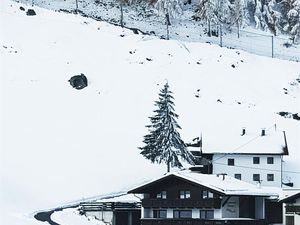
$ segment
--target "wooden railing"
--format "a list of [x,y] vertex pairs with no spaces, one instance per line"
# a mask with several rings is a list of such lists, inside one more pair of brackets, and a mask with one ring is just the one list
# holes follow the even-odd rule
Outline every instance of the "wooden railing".
[[143,199],[142,202],[143,207],[148,208],[215,208],[219,209],[221,206],[221,199],[211,198],[212,199],[206,199],[195,200],[189,199],[176,199],[172,200],[166,199]]
[[87,202],[85,203],[80,203],[79,206],[79,211],[82,213],[86,212],[99,211],[112,211],[118,209],[136,209],[140,210],[141,206],[140,202],[131,203],[117,202]]
[[247,220],[239,219],[241,220],[236,219],[232,220],[212,220],[194,219],[142,219],[141,221],[141,225],[267,225],[266,221],[264,220]]
[[300,213],[300,206],[298,205],[287,205],[286,208],[286,213]]

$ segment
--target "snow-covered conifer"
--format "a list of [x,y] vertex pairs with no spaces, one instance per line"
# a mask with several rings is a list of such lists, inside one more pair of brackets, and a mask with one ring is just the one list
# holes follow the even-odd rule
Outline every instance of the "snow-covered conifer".
[[300,0],[294,0],[292,1],[291,2],[290,9],[288,10],[287,17],[288,21],[286,26],[285,27],[285,31],[289,32],[292,36],[293,40],[297,42],[300,38]]
[[154,116],[150,117],[151,125],[146,126],[150,133],[144,136],[144,147],[140,147],[142,155],[153,162],[159,163],[166,163],[168,167],[168,171],[170,171],[170,166],[175,167],[182,167],[181,159],[182,159],[193,165],[193,157],[191,153],[186,149],[186,145],[181,138],[179,133],[176,129],[181,129],[176,120],[179,116],[175,113],[172,93],[169,89],[168,83],[166,83],[160,91],[159,96],[159,100],[154,103],[157,108],[154,112]]
[[217,3],[216,11],[218,19],[219,22],[223,24],[229,24],[230,22],[230,12],[232,7],[230,1],[228,0],[219,0]]
[[182,0],[158,0],[155,2],[155,6],[158,10],[160,14],[167,15],[170,17],[174,18],[183,13],[182,6]]
[[231,24],[235,24],[237,27],[238,31],[238,35],[239,37],[239,32],[240,28],[243,24],[244,20],[244,1],[242,0],[235,0],[231,9],[231,16],[230,20]]
[[213,23],[217,24],[218,23],[217,10],[217,4],[215,0],[200,0],[199,5],[199,12],[198,14],[200,19],[201,19],[206,21],[208,25],[208,34],[210,37],[211,33],[211,24]]

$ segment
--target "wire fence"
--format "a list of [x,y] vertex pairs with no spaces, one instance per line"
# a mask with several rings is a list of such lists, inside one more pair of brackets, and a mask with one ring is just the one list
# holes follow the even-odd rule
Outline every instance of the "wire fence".
[[201,42],[207,42],[229,48],[240,49],[254,54],[287,60],[300,61],[300,46],[286,36],[273,36],[261,31],[237,29],[232,27],[227,29],[215,24],[211,26],[212,35],[207,35],[207,24],[190,19],[194,16],[194,10],[186,10],[185,16],[170,20],[167,24],[165,18],[152,8],[141,5],[128,6],[119,4],[123,1],[109,0],[53,0],[49,1],[41,0],[18,0],[31,6],[33,4],[42,7],[59,11],[65,11],[74,13],[78,12],[83,15],[99,20],[108,22],[117,25],[123,25],[128,28],[139,30],[146,34],[153,35],[166,39],[173,39],[182,41]]

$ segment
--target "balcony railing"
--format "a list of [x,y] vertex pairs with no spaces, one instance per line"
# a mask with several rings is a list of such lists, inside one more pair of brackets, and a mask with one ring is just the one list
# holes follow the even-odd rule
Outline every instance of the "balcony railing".
[[219,209],[221,206],[221,199],[211,198],[206,199],[195,200],[189,199],[176,199],[172,200],[166,199],[143,199],[142,202],[143,207],[148,208],[215,208]]
[[295,205],[287,205],[286,208],[286,213],[300,213],[300,206],[298,205],[299,206]]
[[142,219],[141,221],[141,225],[267,225],[266,221],[264,220],[254,220],[248,219],[250,220],[244,219],[235,219],[229,220],[231,219],[225,220],[213,220],[193,219]]

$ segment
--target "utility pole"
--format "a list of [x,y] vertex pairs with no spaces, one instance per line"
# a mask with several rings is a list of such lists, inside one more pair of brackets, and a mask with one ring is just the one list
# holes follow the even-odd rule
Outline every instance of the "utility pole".
[[237,21],[237,28],[238,34],[238,38],[240,38],[240,28],[239,21]]
[[272,46],[272,58],[274,58],[274,37],[272,34],[271,38]]
[[220,33],[219,31],[220,35],[219,33],[220,37],[220,47],[223,47],[223,43],[222,36],[223,35],[222,32],[222,25],[221,24],[219,25]]

